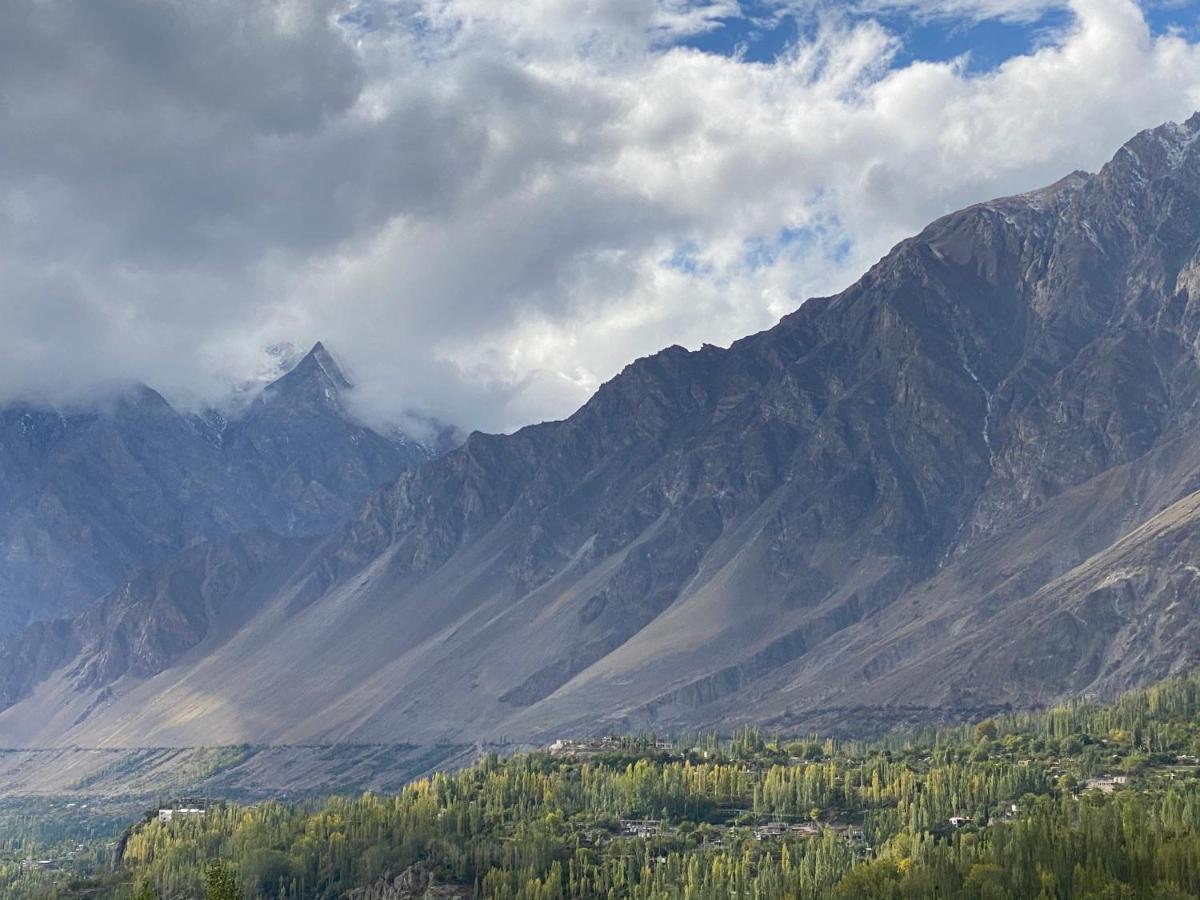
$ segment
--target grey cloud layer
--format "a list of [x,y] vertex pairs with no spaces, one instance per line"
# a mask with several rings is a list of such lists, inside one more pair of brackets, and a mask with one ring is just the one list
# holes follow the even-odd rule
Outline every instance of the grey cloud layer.
[[[888,68],[897,40],[877,25],[826,17],[818,36],[769,67],[668,47],[673,37],[714,27],[732,2],[412,0],[351,5],[316,2],[0,2],[0,397],[76,398],[125,379],[149,381],[183,402],[213,400],[261,363],[262,348],[275,341],[327,339],[358,377],[365,412],[382,418],[418,408],[471,426],[501,428],[567,413],[628,360],[671,343],[724,342],[771,323],[807,296],[839,287],[906,233],[944,210],[1099,164],[1128,133],[1200,107],[1200,51],[1180,37],[1150,38],[1136,5],[1125,0],[1075,0],[1076,26],[1057,43],[981,76],[956,63]],[[999,13],[1032,5],[997,2]]]

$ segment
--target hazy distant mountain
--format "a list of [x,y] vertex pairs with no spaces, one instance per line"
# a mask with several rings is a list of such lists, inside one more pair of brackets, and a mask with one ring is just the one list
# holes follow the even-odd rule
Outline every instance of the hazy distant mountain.
[[[931,718],[1130,684],[1196,663],[1200,641],[1200,116],[1137,135],[1096,175],[1077,173],[1046,189],[954,212],[899,246],[842,295],[809,301],[773,329],[724,349],[669,349],[629,366],[571,418],[503,436],[473,434],[462,447],[378,490],[346,525],[311,549],[287,542],[247,562],[229,562],[230,587],[205,601],[205,627],[180,624],[181,641],[154,638],[155,650],[106,669],[108,638],[132,621],[190,620],[201,600],[169,590],[169,568],[104,603],[148,610],[47,626],[15,647],[30,662],[8,667],[10,709],[0,714],[6,741],[145,744],[546,735],[634,727],[732,726],[748,720],[797,727]],[[269,437],[236,441],[271,459]]]
[[252,528],[266,527],[284,534],[313,534],[329,530],[355,509],[373,490],[434,455],[433,450],[400,434],[382,435],[359,423],[344,407],[350,384],[320,343],[233,417],[213,410],[198,416],[181,414],[149,387],[135,386],[101,408],[70,412],[19,404],[0,409],[0,635],[32,618],[44,618],[80,608],[145,566],[163,561],[196,541],[214,539]]

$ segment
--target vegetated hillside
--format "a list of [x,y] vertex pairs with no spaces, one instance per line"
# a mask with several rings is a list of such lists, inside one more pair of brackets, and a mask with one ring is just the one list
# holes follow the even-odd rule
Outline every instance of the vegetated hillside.
[[344,405],[350,383],[320,343],[234,417],[212,411],[195,417],[175,410],[155,390],[134,386],[100,408],[61,411],[22,403],[0,408],[0,635],[35,621],[77,611],[144,567],[161,562],[197,541],[219,539],[251,528],[270,528],[282,534],[310,535],[327,531],[354,511],[372,491],[433,455],[430,449],[401,435],[382,435],[359,423]]
[[[1126,697],[1106,708],[1083,704],[866,744],[814,739],[786,742],[748,731],[725,743],[704,735],[671,747],[651,738],[601,739],[502,760],[492,755],[466,770],[416,781],[397,795],[336,799],[317,809],[266,803],[250,809],[218,804],[166,824],[152,820],[134,827],[121,847],[114,875],[94,872],[74,887],[100,899],[139,885],[139,898],[195,896],[224,884],[232,897],[353,898],[479,897],[494,900],[607,897],[634,900],[724,900],[728,898],[934,898],[1132,897],[1178,900],[1200,894],[1200,679],[1193,674]],[[19,900],[55,883],[55,876],[0,866],[0,888]]]
[[571,418],[503,436],[475,434],[459,449],[374,494],[346,526],[315,548],[282,589],[247,604],[239,627],[198,645],[158,674],[81,687],[62,674],[86,665],[87,651],[34,685],[0,716],[0,731],[15,743],[138,744],[469,739],[499,735],[526,739],[639,728],[733,727],[741,723],[861,730],[900,721],[959,716],[1144,682],[1191,665],[1197,654],[1192,525],[1200,476],[1200,115],[1137,135],[1097,174],[1075,173],[1049,188],[952,213],[898,246],[842,295],[809,301],[774,328],[725,348],[669,349],[628,366]]

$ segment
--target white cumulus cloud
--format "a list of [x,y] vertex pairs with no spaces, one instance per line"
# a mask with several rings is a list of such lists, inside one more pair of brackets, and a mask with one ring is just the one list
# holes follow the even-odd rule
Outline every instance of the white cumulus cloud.
[[[1033,51],[982,73],[959,61],[896,63],[903,39],[872,19],[821,13],[816,32],[769,64],[688,50],[679,39],[716,29],[738,10],[732,0],[538,0],[518,5],[469,0],[404,0],[355,4],[293,0],[251,5],[229,0],[111,0],[105,3],[0,1],[0,135],[0,400],[31,394],[62,400],[126,379],[144,380],[181,402],[211,401],[260,363],[264,346],[325,339],[359,382],[365,410],[381,418],[417,408],[470,427],[502,429],[568,413],[631,359],[670,344],[723,343],[770,325],[808,296],[842,288],[897,241],[943,212],[992,196],[1037,187],[1077,168],[1095,169],[1132,133],[1200,108],[1200,48],[1180,35],[1152,35],[1133,0],[1073,0],[1071,25]],[[1011,0],[943,2],[944,14],[1018,17],[1043,4]]]

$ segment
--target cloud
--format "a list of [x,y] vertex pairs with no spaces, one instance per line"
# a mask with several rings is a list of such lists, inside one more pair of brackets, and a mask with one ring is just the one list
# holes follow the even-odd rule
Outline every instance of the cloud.
[[1069,8],[1068,0],[860,0],[854,7],[858,14],[907,13],[925,21],[940,20],[960,20],[965,19],[973,21],[994,20],[1022,23],[1037,22],[1050,12]]
[[[970,202],[1047,183],[1075,168],[1096,168],[1133,132],[1200,107],[1200,49],[1180,35],[1151,36],[1139,7],[1128,0],[1075,0],[1071,26],[1036,51],[980,73],[962,61],[899,63],[902,38],[872,18],[821,14],[816,30],[769,65],[686,49],[680,40],[716,29],[737,10],[730,0],[534,0],[520,5],[474,0],[405,0],[365,3],[112,0],[108,3],[0,1],[0,134],[0,397],[76,398],[123,379],[146,380],[183,403],[212,402],[262,363],[263,347],[325,338],[359,382],[364,411],[380,419],[416,408],[471,427],[502,429],[568,413],[631,359],[670,344],[723,343],[769,325],[808,296],[840,289],[897,241],[937,215]],[[1038,4],[999,0],[937,5],[953,15],[1013,15]]]

